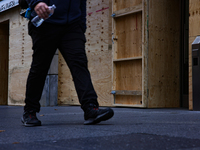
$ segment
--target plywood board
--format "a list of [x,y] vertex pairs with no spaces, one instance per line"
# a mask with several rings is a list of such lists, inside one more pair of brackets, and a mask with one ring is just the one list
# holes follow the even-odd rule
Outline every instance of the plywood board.
[[26,81],[31,62],[32,56],[32,52],[33,52],[31,48],[32,46],[31,39],[27,32],[27,25],[28,21],[19,15],[20,10],[19,6],[11,9],[0,14],[0,22],[2,22],[9,19],[9,70],[8,81],[9,79],[8,90],[8,105],[24,105]]
[[125,105],[129,106],[128,105],[132,106],[131,105],[133,106],[136,105],[142,105],[142,96],[138,96],[134,95],[135,96],[127,95],[116,95],[115,100],[115,104],[121,104],[121,106]]
[[192,44],[196,37],[195,36],[191,36],[190,38],[189,36],[189,110],[193,110],[193,91],[192,88],[193,90],[192,77]]
[[189,0],[189,37],[195,37],[193,36],[197,37],[195,36],[200,35],[200,29],[199,31],[200,23],[200,19],[199,21],[200,15],[200,1],[198,0]]
[[113,11],[117,11],[125,8],[136,6],[140,4],[142,4],[142,0],[113,0]]
[[121,17],[115,19],[116,29],[117,42],[116,59],[124,58],[137,57],[142,56],[142,14],[140,11],[139,13],[135,13],[130,15],[128,15]]
[[[113,48],[113,90],[125,91],[129,90],[136,91],[142,91],[142,64],[143,60],[142,53],[142,32],[143,34],[142,27],[142,13],[143,5],[142,1],[133,0],[127,1],[122,1],[118,0],[113,2],[113,13],[117,14],[113,19],[113,41],[114,39]],[[133,106],[140,105],[141,108],[142,100],[142,95],[138,96],[134,95],[114,95],[115,100],[115,104],[123,106]],[[139,7],[139,12],[133,10],[138,10]]]
[[[117,62],[115,63],[116,75],[116,89],[114,90],[126,90],[141,91],[142,89],[142,60],[131,60],[133,61],[129,61]],[[116,95],[115,98],[115,104],[133,104],[131,105],[138,104],[142,104],[142,96],[138,96],[134,95],[135,96],[123,95]]]
[[8,104],[11,105],[22,105],[24,104],[25,96],[26,84],[26,80],[28,75],[29,69],[22,67],[15,67],[17,68],[13,68],[9,73],[10,73],[9,76],[10,80],[9,78],[9,99]]
[[193,96],[192,87],[192,43],[195,39],[197,35],[200,35],[200,29],[199,31],[200,25],[200,1],[198,0],[189,0],[189,109],[192,110],[193,110],[193,98],[192,94]]
[[179,90],[180,90],[179,78],[180,74],[179,61],[180,41],[179,43],[180,35],[180,20],[179,1],[167,0],[149,0],[149,36],[148,59],[148,84],[149,92],[148,103],[148,107],[180,107],[180,94]]
[[[87,39],[86,46],[86,51],[88,59],[88,65],[93,83],[95,89],[98,95],[98,100],[101,106],[111,106],[113,101],[113,97],[110,93],[112,88],[111,74],[112,68],[112,52],[110,47],[111,41],[111,27],[108,25],[111,25],[110,18],[111,14],[110,7],[111,1],[93,0],[87,0],[87,30],[85,34]],[[74,105],[79,105],[79,103],[70,72],[64,60],[59,53],[59,60],[58,95],[58,104],[63,105],[67,104]]]
[[142,80],[142,107],[147,107],[148,105],[148,72],[148,50],[149,34],[148,30],[149,16],[149,0],[143,0],[143,4],[142,19],[142,59],[142,75],[143,73]]
[[134,61],[118,62],[115,63],[116,67],[116,90],[130,90],[141,91],[142,89],[142,60],[132,60]]

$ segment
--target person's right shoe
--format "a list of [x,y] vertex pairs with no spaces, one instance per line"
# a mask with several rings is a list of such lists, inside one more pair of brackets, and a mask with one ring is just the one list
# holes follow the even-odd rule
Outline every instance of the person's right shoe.
[[85,120],[84,125],[89,125],[96,124],[102,121],[105,121],[113,117],[114,113],[114,112],[111,108],[101,109],[100,109],[93,104],[90,104],[89,106],[84,113],[84,118]]
[[22,117],[21,120],[24,125],[24,126],[28,127],[37,126],[41,126],[41,121],[39,120],[38,119],[36,115],[36,112],[32,111],[27,111],[25,112],[24,112]]

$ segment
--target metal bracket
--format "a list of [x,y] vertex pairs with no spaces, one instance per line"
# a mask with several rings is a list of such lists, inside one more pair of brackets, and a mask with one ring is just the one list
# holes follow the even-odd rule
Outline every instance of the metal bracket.
[[112,42],[114,45],[114,36],[112,36]]
[[110,16],[114,18],[116,15],[115,13],[114,13]]
[[112,90],[114,91],[111,91],[111,95],[112,93],[114,97],[114,105],[115,103],[116,95],[116,91]]
[[112,42],[114,45],[114,40],[116,40],[118,39],[114,37],[114,33],[112,33]]

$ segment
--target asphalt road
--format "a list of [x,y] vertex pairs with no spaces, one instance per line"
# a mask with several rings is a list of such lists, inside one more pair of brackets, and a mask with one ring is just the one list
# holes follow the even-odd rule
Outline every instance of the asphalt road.
[[190,111],[186,109],[146,109],[124,108],[113,108],[115,113],[114,117],[108,121],[102,122],[97,125],[83,125],[83,113],[79,106],[53,107],[42,107],[41,112],[37,116],[42,122],[42,126],[38,127],[24,127],[20,121],[23,111],[23,107],[17,106],[0,106],[0,150],[60,150],[64,149],[69,150],[163,150],[167,149],[172,150],[200,150],[200,111]]

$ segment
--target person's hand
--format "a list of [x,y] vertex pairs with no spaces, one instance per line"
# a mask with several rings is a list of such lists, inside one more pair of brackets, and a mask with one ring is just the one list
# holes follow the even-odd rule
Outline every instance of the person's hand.
[[41,2],[39,2],[35,7],[34,9],[37,14],[40,18],[47,19],[49,17],[50,11],[48,7],[45,3]]

